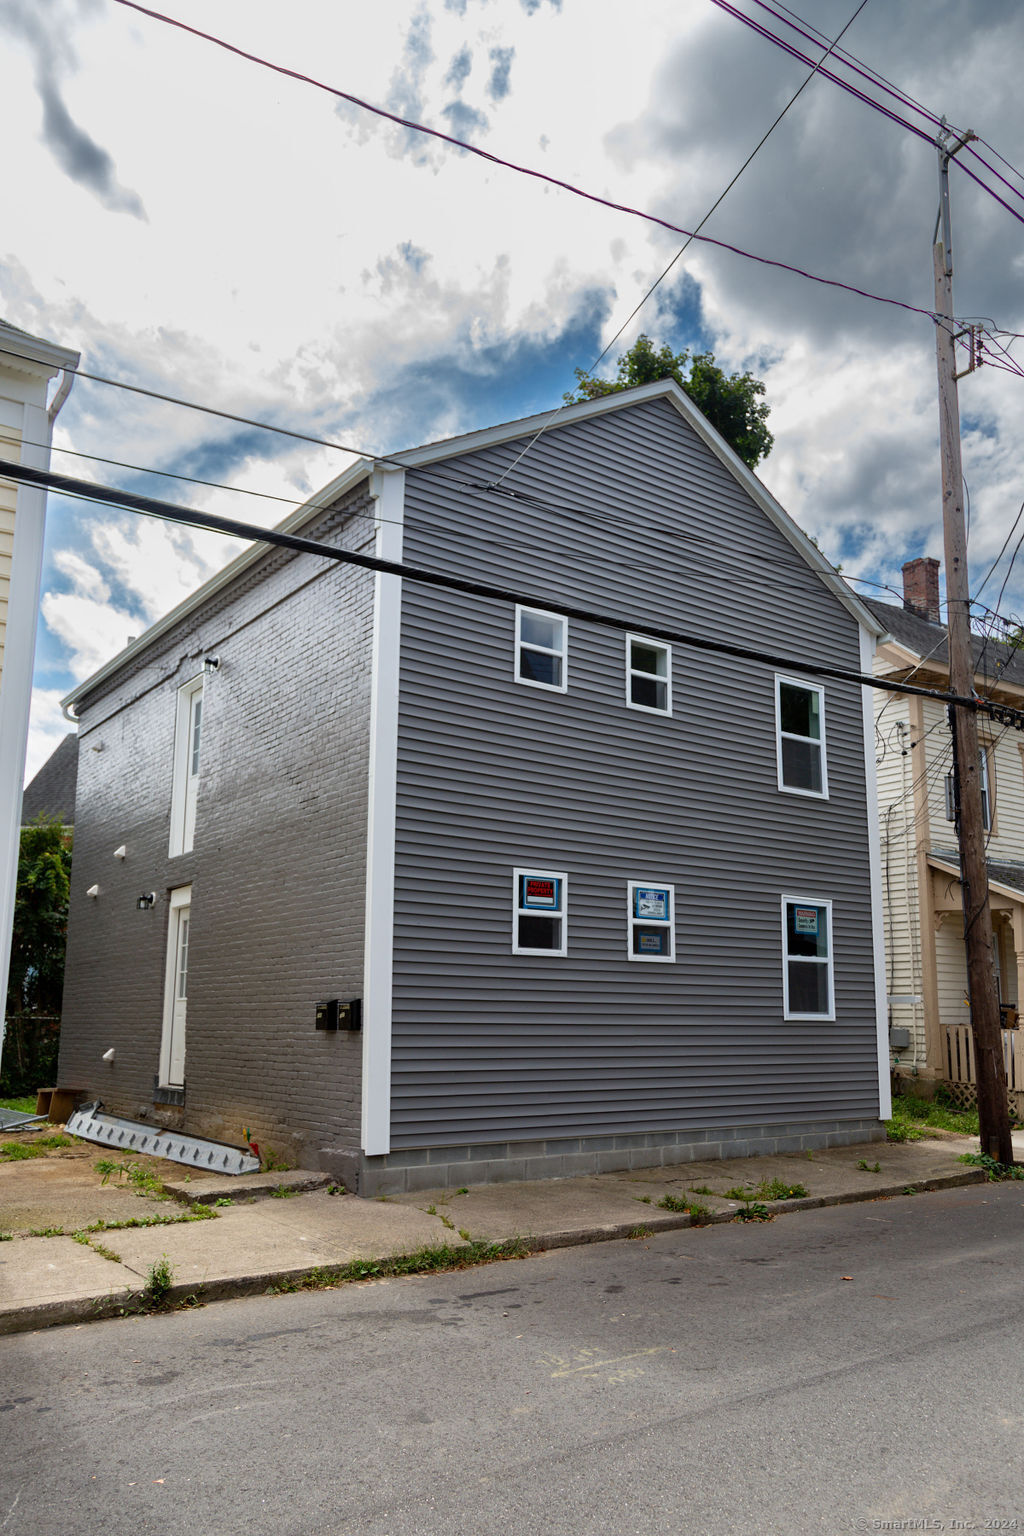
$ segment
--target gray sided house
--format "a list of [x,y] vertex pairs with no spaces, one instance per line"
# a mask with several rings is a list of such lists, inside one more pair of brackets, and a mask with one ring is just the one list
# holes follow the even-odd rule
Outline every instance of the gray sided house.
[[[857,683],[819,680],[802,663],[869,672],[879,624],[671,381],[567,408],[518,461],[544,416],[352,467],[284,525],[330,543],[512,590],[520,603],[449,591],[280,549],[249,551],[69,696],[81,724],[76,844],[59,1083],[100,1098],[111,1112],[240,1143],[243,1133],[366,1194],[864,1141],[880,1136],[888,1098],[870,699]],[[666,628],[793,660],[786,668],[665,643]],[[627,617],[629,630],[564,616],[571,606]]]

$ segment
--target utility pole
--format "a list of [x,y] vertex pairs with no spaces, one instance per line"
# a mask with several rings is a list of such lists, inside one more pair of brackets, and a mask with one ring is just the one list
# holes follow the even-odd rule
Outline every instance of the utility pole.
[[[969,1002],[974,1042],[981,1151],[1004,1165],[1013,1162],[995,968],[983,817],[980,749],[976,713],[962,705],[950,710],[953,735],[954,769]],[[943,128],[938,140],[940,203],[933,248],[942,479],[942,498],[950,681],[951,691],[964,698],[975,693],[970,623],[970,600],[964,512],[952,289],[953,272],[948,170],[950,159],[975,135],[969,131],[953,142]]]

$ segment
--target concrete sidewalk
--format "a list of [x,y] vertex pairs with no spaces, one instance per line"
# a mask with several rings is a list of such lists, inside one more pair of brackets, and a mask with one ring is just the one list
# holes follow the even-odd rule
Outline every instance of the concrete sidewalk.
[[[140,1298],[153,1266],[167,1262],[173,1280],[164,1301],[181,1304],[296,1287],[349,1266],[411,1255],[420,1250],[519,1240],[525,1252],[626,1237],[735,1219],[753,1204],[770,1215],[980,1182],[985,1174],[957,1160],[977,1142],[953,1137],[902,1144],[881,1143],[795,1155],[714,1161],[557,1180],[482,1186],[365,1200],[338,1191],[324,1174],[297,1172],[190,1178],[173,1164],[155,1164],[164,1191],[98,1184],[93,1168],[100,1149],[84,1143],[58,1158],[0,1164],[0,1212],[6,1241],[0,1242],[0,1334],[141,1311]],[[211,1220],[194,1219],[197,1203],[213,1210]],[[779,1188],[805,1191],[777,1199]],[[60,1229],[65,1235],[30,1235]]]

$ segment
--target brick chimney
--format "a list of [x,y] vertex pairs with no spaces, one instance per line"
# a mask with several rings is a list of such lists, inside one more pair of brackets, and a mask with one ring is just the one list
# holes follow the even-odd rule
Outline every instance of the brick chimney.
[[932,557],[921,557],[904,563],[902,569],[904,592],[904,608],[933,623],[940,624],[939,581],[939,561]]

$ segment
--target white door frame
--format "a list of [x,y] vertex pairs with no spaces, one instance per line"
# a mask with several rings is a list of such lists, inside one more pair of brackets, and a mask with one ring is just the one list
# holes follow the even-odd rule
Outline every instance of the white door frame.
[[[161,1087],[180,1088],[184,1087],[185,1031],[186,1009],[177,1010],[179,1015],[176,1022],[179,953],[183,919],[190,922],[191,892],[193,888],[189,885],[174,889],[170,894],[165,971],[164,1001],[159,1069],[159,1083]],[[182,1002],[187,1004],[187,980],[186,995]]]

